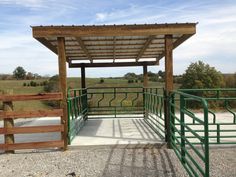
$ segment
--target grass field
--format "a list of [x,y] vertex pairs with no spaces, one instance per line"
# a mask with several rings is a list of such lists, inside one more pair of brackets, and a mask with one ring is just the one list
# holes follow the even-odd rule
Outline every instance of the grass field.
[[[0,80],[0,91],[11,89],[13,90],[13,94],[35,94],[44,92],[43,87],[43,86],[32,87],[24,86],[23,87],[23,83],[28,83],[31,81],[29,80]],[[90,78],[86,79],[86,86],[89,87],[127,87],[141,86],[144,84],[140,82],[136,83],[128,83],[127,80],[123,79],[114,79],[104,78],[104,83],[100,83],[100,79],[98,78]],[[29,110],[46,109],[50,109],[47,105],[40,101],[28,101],[26,102],[14,102],[14,109],[17,110]],[[68,83],[68,87],[73,88],[80,88],[80,78],[74,77],[70,78],[69,77],[67,81]],[[163,87],[164,83],[153,82],[149,82],[149,86],[156,87]],[[37,84],[38,83],[45,81],[45,80],[41,79],[43,80],[36,80]],[[175,85],[175,89],[176,88],[180,87],[177,85]],[[0,110],[2,104],[0,102]]]

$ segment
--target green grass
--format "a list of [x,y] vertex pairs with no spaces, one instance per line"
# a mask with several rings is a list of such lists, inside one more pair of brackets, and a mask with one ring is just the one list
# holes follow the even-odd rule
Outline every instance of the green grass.
[[[32,87],[24,86],[23,87],[23,83],[28,83],[31,81],[29,80],[0,80],[0,91],[3,90],[13,89],[13,94],[35,94],[43,92],[43,86]],[[87,78],[86,81],[86,86],[89,87],[128,87],[143,86],[143,83],[140,82],[136,83],[128,83],[127,80],[123,79],[116,79],[104,78],[104,83],[100,83],[100,78]],[[23,102],[14,102],[14,109],[17,110],[32,110],[45,109],[49,109],[49,107],[42,102],[40,101],[27,101]],[[74,77],[72,77],[67,79],[68,87],[73,88],[80,88],[80,82],[81,82],[80,78]],[[153,82],[149,82],[149,86],[154,87],[164,87],[164,83]],[[43,80],[34,80],[38,83],[45,81],[45,80],[41,79]],[[177,85],[175,85],[175,89],[176,88],[180,87]],[[1,110],[1,105],[0,108]]]

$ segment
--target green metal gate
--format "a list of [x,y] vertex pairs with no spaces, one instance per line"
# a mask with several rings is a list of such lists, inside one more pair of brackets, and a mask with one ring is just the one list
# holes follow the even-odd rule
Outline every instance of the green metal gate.
[[[205,99],[200,97],[184,93],[185,92],[174,91],[170,96],[169,102],[169,106],[171,137],[171,145],[177,156],[186,170],[190,176],[200,176],[209,177],[209,148],[208,125],[208,105]],[[201,111],[204,117],[198,117],[189,110],[186,106],[188,101],[193,101],[199,103],[201,106]],[[192,122],[195,122],[195,127],[188,124]],[[202,132],[195,132],[201,128]],[[193,136],[195,138],[189,138]]]
[[87,89],[69,89],[68,92],[67,106],[68,110],[68,143],[71,144],[71,142],[76,135],[78,134],[79,130],[83,127],[84,123],[87,118],[88,111],[87,98]]

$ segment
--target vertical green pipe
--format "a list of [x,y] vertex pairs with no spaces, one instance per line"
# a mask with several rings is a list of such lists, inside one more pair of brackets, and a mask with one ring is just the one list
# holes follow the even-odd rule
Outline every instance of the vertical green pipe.
[[204,115],[204,137],[205,153],[205,177],[209,177],[209,135],[208,130],[209,132],[208,125],[208,105],[205,99],[203,99]]
[[175,141],[173,137],[172,139],[172,136],[175,137],[175,130],[173,126],[175,126],[175,117],[171,115],[173,114],[174,116],[175,114],[175,107],[172,105],[175,105],[175,95],[173,92],[170,97],[169,105],[171,113],[170,116],[170,148],[172,148],[171,144],[176,142],[172,142]]
[[185,150],[184,152],[185,146],[185,139],[184,141],[185,134],[185,130],[184,123],[185,125],[185,120],[184,116],[185,116],[183,111],[185,107],[185,100],[183,95],[180,95],[180,121],[181,137],[181,160],[183,164],[187,163],[185,161]]
[[143,115],[145,119],[146,117],[146,88],[143,87]]
[[71,105],[70,104],[70,100],[67,100],[67,104],[68,114],[68,138],[67,136],[68,140],[68,144],[70,145],[71,143],[71,123],[70,119],[71,111],[70,113],[71,108],[70,110]]

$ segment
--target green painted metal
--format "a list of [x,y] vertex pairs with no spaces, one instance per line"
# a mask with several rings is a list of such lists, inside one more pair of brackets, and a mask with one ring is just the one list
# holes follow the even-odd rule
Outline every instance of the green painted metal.
[[88,110],[89,108],[88,114],[89,118],[93,118],[94,115],[97,118],[101,117],[102,115],[107,118],[112,117],[123,117],[121,118],[125,117],[120,115],[132,115],[130,114],[136,115],[143,116],[143,88],[141,87],[89,87],[91,88],[87,88],[88,102]]
[[68,110],[68,143],[71,144],[71,142],[73,139],[78,133],[81,128],[82,128],[87,117],[88,110],[87,103],[87,96],[86,89],[69,89],[68,92],[67,106]]
[[[178,91],[173,91],[170,96],[169,103],[170,127],[171,135],[170,139],[170,143],[177,156],[180,160],[182,164],[190,176],[194,176],[196,177],[200,176],[209,177],[209,146],[208,123],[208,106],[207,101],[203,98]],[[201,103],[201,107],[203,114],[203,119],[196,116],[192,111],[187,109],[186,102],[189,100],[193,100]],[[195,131],[196,127],[191,126],[193,121],[195,123],[198,125],[197,130],[200,126],[202,131],[201,133]],[[193,136],[196,143],[192,142],[189,136],[190,133],[192,138]],[[192,119],[190,125],[187,121],[186,116],[188,119]],[[179,104],[175,103],[179,101]]]
[[154,88],[148,87],[150,88],[143,88],[144,106],[144,113],[145,117],[144,121],[156,132],[164,141],[165,137],[165,122],[163,112],[164,99],[163,92],[163,88]]
[[[212,109],[210,111],[208,107],[209,120],[208,122],[209,130],[209,134],[210,132],[209,138],[211,139],[210,144],[236,144],[236,129],[232,127],[236,127],[236,109],[234,106],[234,110],[230,105],[230,103],[234,103],[235,106],[236,104],[236,88],[225,88],[221,89],[181,89],[180,91],[185,93],[201,95],[201,97],[205,99],[208,104],[212,104],[212,101],[220,107],[220,111],[223,112],[227,112],[232,115],[232,117],[230,121],[224,120],[219,120],[217,116]],[[193,122],[191,123],[186,123],[190,126],[197,126],[199,122]],[[203,131],[199,129],[194,131],[199,133]],[[192,136],[187,137],[190,139],[194,139],[196,137]],[[186,102],[187,101],[191,100],[191,98],[186,98]],[[191,113],[191,110],[187,110],[190,111]],[[188,132],[188,130],[185,131]]]

